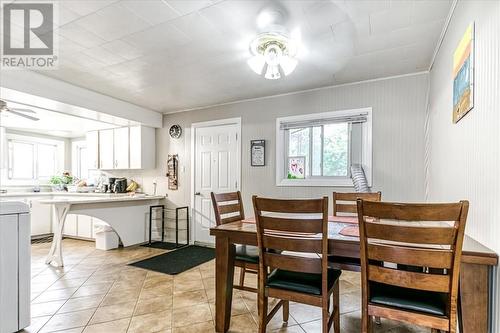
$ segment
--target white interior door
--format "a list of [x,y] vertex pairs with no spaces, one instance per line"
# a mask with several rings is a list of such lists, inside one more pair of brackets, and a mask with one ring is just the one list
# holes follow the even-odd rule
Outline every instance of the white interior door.
[[210,193],[213,191],[217,193],[235,191],[239,189],[240,163],[241,158],[240,154],[238,132],[239,134],[240,124],[227,125],[195,128],[194,178],[194,241],[200,243],[211,244],[215,243],[213,237],[209,235],[209,230],[215,223],[213,210]]

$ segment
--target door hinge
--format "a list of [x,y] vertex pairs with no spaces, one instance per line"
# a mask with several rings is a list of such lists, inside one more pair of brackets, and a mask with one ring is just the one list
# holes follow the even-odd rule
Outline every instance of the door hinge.
[[235,181],[235,189],[238,189],[238,181]]
[[236,137],[235,135],[236,138],[236,142],[238,139],[238,133],[236,133]]

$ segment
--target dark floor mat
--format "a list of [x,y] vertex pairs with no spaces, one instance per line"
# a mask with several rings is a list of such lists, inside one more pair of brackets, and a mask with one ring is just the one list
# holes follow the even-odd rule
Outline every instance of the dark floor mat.
[[153,242],[150,244],[141,245],[144,247],[147,247],[160,249],[171,250],[185,246],[187,245],[183,244],[176,245],[176,243],[168,242],[164,242],[156,241],[158,242]]
[[215,258],[215,250],[216,249],[192,245],[187,247],[182,248],[150,258],[133,263],[128,265],[172,275],[176,275]]

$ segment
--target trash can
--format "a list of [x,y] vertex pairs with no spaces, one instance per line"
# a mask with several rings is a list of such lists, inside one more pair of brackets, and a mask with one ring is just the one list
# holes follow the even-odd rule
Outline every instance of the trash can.
[[103,250],[109,250],[118,248],[119,244],[119,238],[117,234],[113,230],[110,225],[103,223],[96,222],[98,223],[94,223],[95,245],[96,249]]

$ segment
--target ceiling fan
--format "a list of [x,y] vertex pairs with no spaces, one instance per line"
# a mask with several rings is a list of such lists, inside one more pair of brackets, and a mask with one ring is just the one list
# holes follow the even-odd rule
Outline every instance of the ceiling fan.
[[8,107],[6,102],[2,100],[0,100],[0,114],[3,112],[8,112],[15,115],[26,118],[33,121],[37,121],[40,119],[38,118],[27,114],[36,114],[36,112],[32,110],[28,109],[21,109],[19,108],[11,109]]

